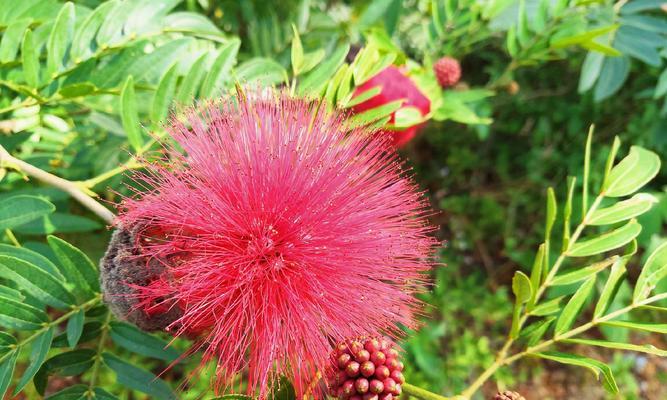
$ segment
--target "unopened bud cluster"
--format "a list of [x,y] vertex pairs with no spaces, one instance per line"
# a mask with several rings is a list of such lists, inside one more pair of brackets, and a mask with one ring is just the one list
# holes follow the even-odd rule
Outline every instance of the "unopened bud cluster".
[[401,385],[405,382],[402,372],[404,364],[398,359],[399,354],[389,339],[367,338],[363,337],[355,340],[351,340],[337,345],[331,356],[331,363],[326,375],[328,385],[331,396],[336,397],[340,400],[396,400],[402,391]]

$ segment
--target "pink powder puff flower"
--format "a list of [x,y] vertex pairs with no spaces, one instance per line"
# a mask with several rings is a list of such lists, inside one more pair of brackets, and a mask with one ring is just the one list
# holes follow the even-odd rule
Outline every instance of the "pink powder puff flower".
[[337,111],[328,112],[316,102],[295,98],[283,92],[250,91],[187,111],[184,118],[173,118],[167,129],[175,144],[164,143],[164,158],[147,163],[145,172],[135,173],[133,179],[148,191],[123,199],[117,223],[119,227],[139,227],[137,242],[142,258],[160,261],[159,276],[144,285],[134,284],[132,288],[138,304],[148,312],[179,308],[174,321],[165,328],[173,334],[199,337],[191,351],[204,350],[202,365],[214,359],[217,364],[213,386],[216,394],[229,387],[235,375],[247,368],[247,392],[265,398],[280,374],[290,379],[298,395],[305,393],[315,374],[327,366],[332,344],[351,336],[388,334],[395,337],[401,335],[398,324],[413,328],[420,303],[413,295],[424,290],[426,272],[433,265],[432,256],[436,243],[427,221],[428,205],[414,182],[405,173],[387,137],[378,137],[363,128],[349,128],[346,115]]

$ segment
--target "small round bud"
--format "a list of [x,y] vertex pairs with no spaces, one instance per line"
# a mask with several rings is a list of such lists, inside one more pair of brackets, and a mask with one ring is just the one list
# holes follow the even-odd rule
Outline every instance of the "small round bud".
[[393,395],[390,393],[383,393],[383,394],[379,396],[379,400],[391,400],[393,399]]
[[345,381],[341,387],[344,395],[349,397],[350,396],[355,393],[355,390],[354,385],[355,381],[351,379],[346,381]]
[[390,348],[385,351],[385,356],[386,354],[387,359],[393,358],[397,358],[399,355],[398,351],[396,349]]
[[384,390],[384,386],[382,381],[375,379],[374,379],[370,381],[369,385],[369,389],[371,393],[379,394],[383,392]]
[[397,383],[395,389],[393,393],[395,396],[399,396],[402,392],[402,385]]
[[339,354],[341,354],[348,353],[348,348],[347,344],[343,343],[341,343],[337,345],[336,349]]
[[337,360],[337,364],[339,368],[345,368],[351,359],[351,355],[346,353],[344,353],[339,356]]
[[355,382],[355,386],[356,392],[360,394],[364,394],[368,392],[369,388],[369,381],[365,378],[358,378]]
[[344,370],[338,370],[337,373],[335,381],[336,386],[337,385],[341,385],[349,378]]
[[391,346],[391,342],[386,338],[382,338],[380,341],[380,349],[383,351],[389,349]]
[[385,393],[393,393],[396,389],[396,382],[391,378],[387,378],[383,380],[384,390]]
[[398,367],[398,360],[395,358],[388,358],[385,363],[385,367],[386,365],[388,369],[392,371],[397,369]]
[[372,376],[375,372],[375,365],[374,363],[370,361],[366,361],[360,365],[360,372],[364,377],[368,377]]
[[373,393],[367,393],[363,395],[362,399],[365,400],[378,400],[378,395]]
[[403,371],[404,367],[404,365],[402,361],[399,361],[396,370],[401,371]]
[[384,365],[380,365],[382,366],[378,366],[375,370],[375,377],[380,380],[384,381],[385,379],[389,378],[390,374],[390,371],[388,367]]
[[381,351],[377,351],[373,353],[372,352],[371,358],[370,360],[377,366],[382,365],[386,362],[386,358],[385,354]]
[[350,361],[345,368],[345,370],[346,374],[350,377],[355,377],[359,375],[360,365],[358,362],[354,361]]
[[364,346],[367,351],[372,354],[373,353],[380,350],[381,345],[379,340],[375,338],[372,338],[367,341]]
[[336,397],[340,400],[347,400],[349,397],[349,395],[346,395],[342,386],[339,386],[337,390],[337,394]]
[[363,345],[358,341],[355,340],[355,341],[350,342],[348,346],[351,354],[356,355],[359,351],[363,349]]
[[390,378],[394,380],[397,384],[403,384],[405,381],[405,379],[401,371],[397,370],[393,370],[390,375]]
[[369,351],[365,350],[366,349],[361,349],[360,351],[355,354],[355,360],[360,363],[362,363],[367,361],[370,359],[370,355]]

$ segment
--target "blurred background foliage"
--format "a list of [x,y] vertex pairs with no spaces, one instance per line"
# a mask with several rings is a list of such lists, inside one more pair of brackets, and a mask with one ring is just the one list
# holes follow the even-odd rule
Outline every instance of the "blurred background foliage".
[[[212,97],[239,81],[305,86],[321,94],[344,60],[346,46],[372,45],[375,59],[404,66],[432,101],[432,119],[415,140],[402,150],[437,212],[432,218],[445,245],[440,255],[443,265],[435,271],[433,291],[423,297],[429,305],[423,328],[406,340],[408,381],[445,394],[459,393],[492,359],[511,321],[512,303],[508,288],[515,269],[528,270],[543,231],[545,188],[551,185],[564,194],[567,175],[580,176],[588,125],[596,124],[591,181],[599,183],[606,155],[615,135],[663,155],[667,154],[667,4],[660,0],[603,1],[569,0],[286,0],[271,2],[260,0],[172,0],[108,2],[84,0],[66,4],[55,0],[0,0],[0,144],[19,158],[76,183],[110,201],[122,186],[124,168],[135,168],[133,155],[146,153],[154,142],[138,125],[158,135],[172,100],[181,103]],[[43,196],[57,206],[55,213],[11,230],[25,247],[57,260],[42,237],[56,232],[97,261],[105,249],[109,235],[105,225],[59,190],[36,186],[9,168],[2,171],[1,198],[20,193]],[[606,398],[591,379],[551,363],[547,374],[542,365],[528,360],[497,375],[501,386],[527,388],[526,398]],[[661,399],[667,397],[667,367],[664,360],[644,355],[597,352],[613,366],[626,399]],[[638,239],[642,254],[658,245],[667,217],[667,168],[665,164],[649,189],[660,201],[641,221],[644,229]],[[437,87],[430,66],[445,54],[457,58],[462,64],[462,82],[447,92]],[[117,341],[118,354],[158,374],[165,365],[165,359],[148,361]],[[297,29],[311,76],[292,65],[293,24]],[[183,379],[191,368],[179,364],[161,378],[174,383]],[[346,89],[332,88],[329,98],[343,107],[349,102]],[[48,393],[78,382],[75,373],[75,377],[49,381]],[[196,398],[207,382],[200,378],[182,398]],[[99,381],[113,382],[113,359]],[[86,22],[98,12],[97,28],[86,34]],[[608,328],[598,334],[608,338],[628,333]],[[95,313],[89,319],[90,338],[95,338]],[[22,354],[17,368],[26,368],[30,354]],[[339,58],[326,72],[315,67]],[[38,398],[37,392],[27,387],[27,398]],[[486,394],[495,391],[495,385],[486,385]],[[362,82],[349,78],[352,88]],[[137,393],[122,398],[142,398]],[[665,345],[664,336],[655,343]]]

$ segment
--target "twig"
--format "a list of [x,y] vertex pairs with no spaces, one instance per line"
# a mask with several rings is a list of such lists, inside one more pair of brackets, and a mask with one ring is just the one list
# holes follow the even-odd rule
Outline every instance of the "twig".
[[110,224],[116,215],[97,201],[79,185],[75,183],[54,175],[12,156],[4,147],[0,146],[0,164],[18,170],[26,175],[60,189],[68,193],[76,200],[106,222]]

